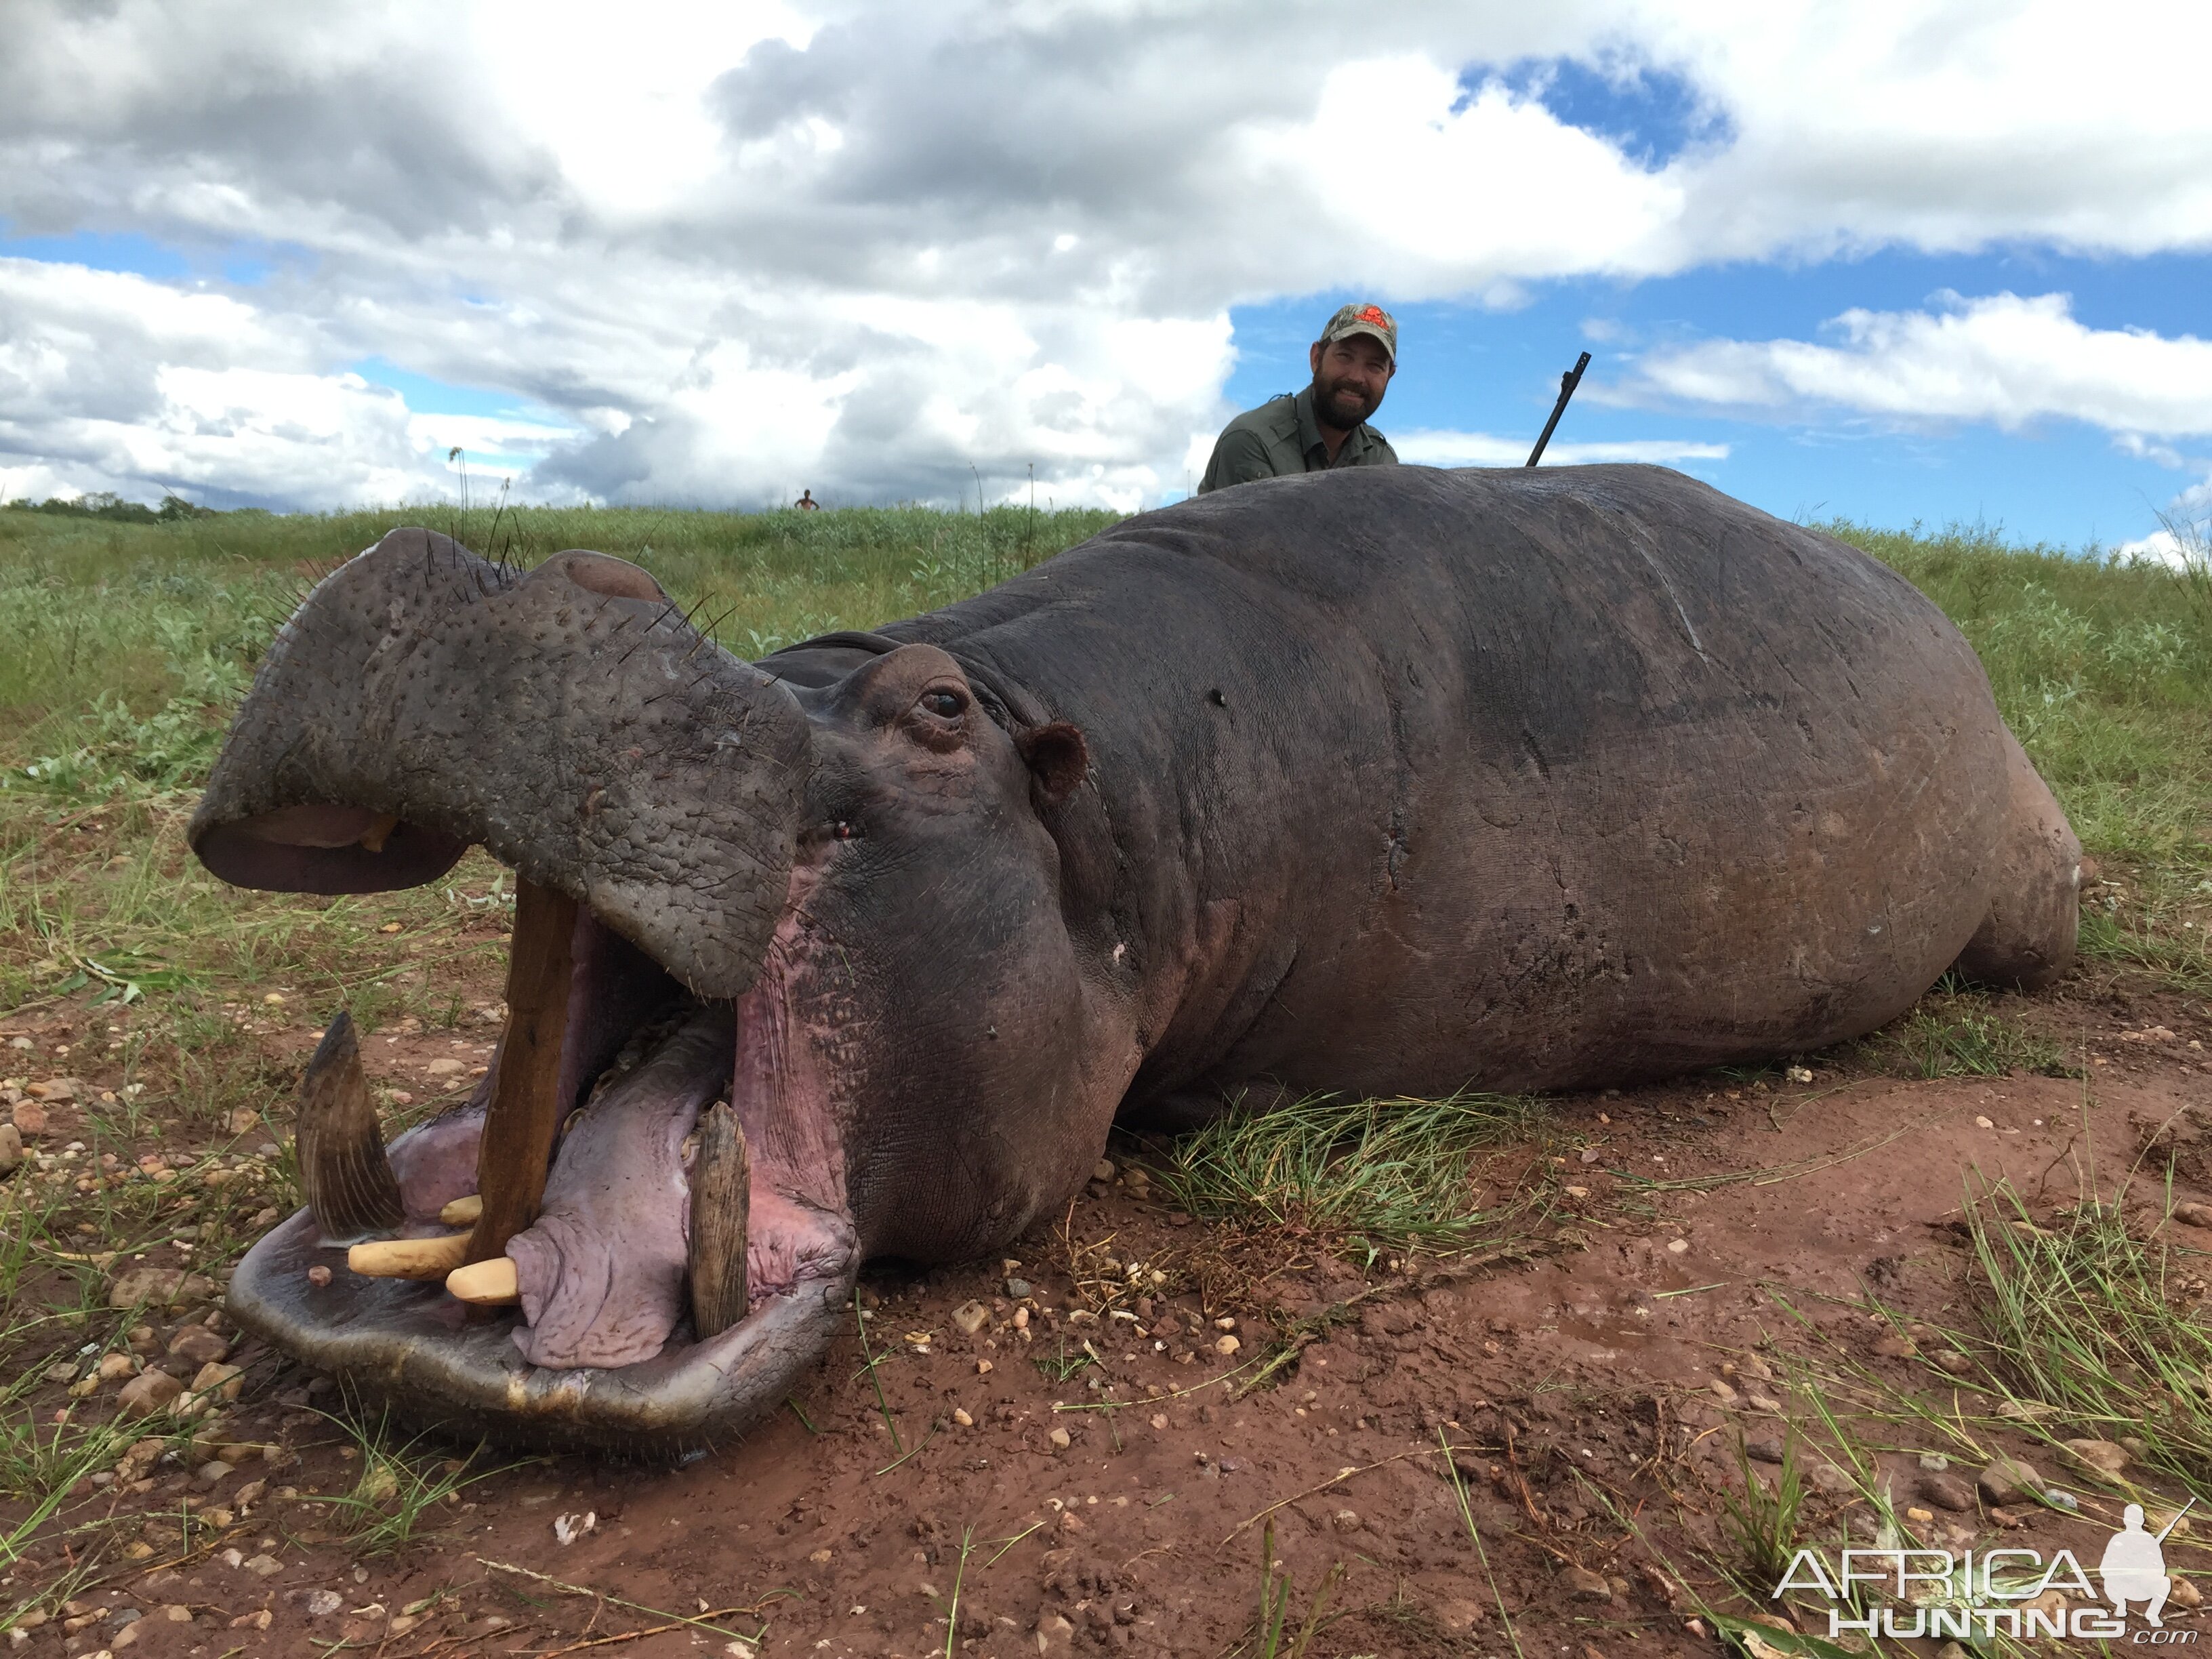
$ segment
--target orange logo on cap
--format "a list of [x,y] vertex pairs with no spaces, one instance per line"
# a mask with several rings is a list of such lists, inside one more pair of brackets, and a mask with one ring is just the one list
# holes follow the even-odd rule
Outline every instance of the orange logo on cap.
[[1389,319],[1387,315],[1379,307],[1370,304],[1364,307],[1357,313],[1357,321],[1386,327],[1389,325]]

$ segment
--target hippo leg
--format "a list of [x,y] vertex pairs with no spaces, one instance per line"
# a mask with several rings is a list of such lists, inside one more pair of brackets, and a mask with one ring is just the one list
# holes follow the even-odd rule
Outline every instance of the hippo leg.
[[1959,975],[1979,983],[2034,990],[2051,982],[2072,966],[2076,947],[2081,847],[2059,805],[2015,738],[2007,731],[2009,811],[1994,866],[1991,909],[1954,964]]

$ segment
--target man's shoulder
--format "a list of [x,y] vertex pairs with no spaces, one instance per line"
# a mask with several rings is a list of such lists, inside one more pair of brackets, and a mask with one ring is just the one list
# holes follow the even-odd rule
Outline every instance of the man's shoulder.
[[1358,431],[1362,447],[1360,460],[1364,464],[1395,464],[1399,459],[1395,450],[1381,430],[1364,422]]
[[1297,424],[1296,402],[1294,394],[1277,394],[1260,405],[1239,413],[1223,428],[1223,435],[1237,431],[1253,431],[1277,436],[1285,431],[1295,431]]

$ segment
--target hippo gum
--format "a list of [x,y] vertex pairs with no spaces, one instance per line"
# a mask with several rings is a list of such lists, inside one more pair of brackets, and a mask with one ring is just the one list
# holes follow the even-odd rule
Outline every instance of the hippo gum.
[[[2064,970],[2073,954],[2079,844],[1996,711],[1972,648],[1910,584],[1855,550],[1659,468],[1367,469],[1260,483],[1139,516],[989,592],[875,632],[830,635],[747,665],[698,635],[644,570],[583,551],[519,573],[422,530],[397,531],[321,582],[278,635],[229,736],[190,834],[210,870],[246,885],[340,894],[428,883],[479,844],[519,873],[509,1029],[472,1103],[382,1147],[343,1018],[302,1088],[303,1209],[254,1246],[230,1289],[240,1322],[404,1414],[511,1440],[664,1455],[727,1439],[778,1406],[841,1326],[865,1259],[961,1260],[998,1249],[1081,1187],[1115,1119],[1176,1129],[1284,1095],[1583,1088],[1822,1048],[1893,1019],[1943,972],[2033,988]],[[340,1247],[366,1238],[352,1260],[428,1261],[416,1279],[347,1270]]]

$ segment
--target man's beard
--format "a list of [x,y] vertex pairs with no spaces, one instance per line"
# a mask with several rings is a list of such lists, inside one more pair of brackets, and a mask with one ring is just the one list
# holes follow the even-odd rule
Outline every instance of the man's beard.
[[1370,404],[1359,391],[1341,382],[1328,386],[1317,375],[1312,386],[1313,402],[1317,419],[1337,430],[1350,431],[1357,428],[1373,413],[1379,402]]

